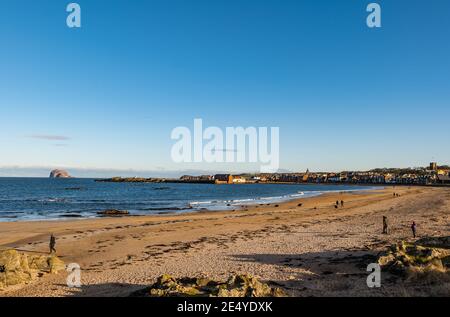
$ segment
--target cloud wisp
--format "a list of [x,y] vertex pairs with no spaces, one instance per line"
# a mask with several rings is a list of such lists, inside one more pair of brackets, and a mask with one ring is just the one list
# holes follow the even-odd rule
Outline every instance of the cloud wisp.
[[30,138],[42,140],[57,141],[63,141],[70,140],[71,138],[66,136],[56,135],[35,134],[34,134],[26,137]]

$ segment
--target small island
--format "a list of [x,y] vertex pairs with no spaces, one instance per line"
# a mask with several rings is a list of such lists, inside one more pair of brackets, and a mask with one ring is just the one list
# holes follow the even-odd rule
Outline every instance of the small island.
[[65,170],[57,169],[53,170],[52,170],[49,177],[52,178],[71,178],[70,174]]

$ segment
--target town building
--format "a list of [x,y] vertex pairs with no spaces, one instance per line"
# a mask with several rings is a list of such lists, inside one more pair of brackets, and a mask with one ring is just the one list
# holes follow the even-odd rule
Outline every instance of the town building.
[[233,184],[233,176],[230,174],[216,174],[214,177],[215,184]]

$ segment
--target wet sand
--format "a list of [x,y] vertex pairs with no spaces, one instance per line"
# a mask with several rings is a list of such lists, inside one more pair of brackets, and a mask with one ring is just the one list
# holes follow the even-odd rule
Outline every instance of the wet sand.
[[[171,215],[87,219],[81,220],[0,223],[0,249],[13,248],[32,253],[48,253],[48,239],[51,232],[57,237],[57,254],[67,263],[78,263],[82,270],[82,288],[72,289],[66,286],[66,272],[45,276],[28,285],[13,288],[0,292],[0,296],[125,296],[154,282],[159,275],[166,273],[176,276],[205,276],[217,279],[226,279],[231,273],[249,273],[275,286],[282,287],[292,296],[350,296],[417,295],[418,291],[405,284],[386,279],[381,289],[369,289],[366,284],[367,273],[366,268],[385,247],[401,239],[412,240],[409,225],[414,220],[418,225],[418,237],[450,235],[450,190],[446,188],[402,187],[384,189],[364,192],[334,193],[277,204],[244,207],[238,211],[206,212]],[[391,234],[381,235],[383,214],[389,217]],[[345,200],[345,207],[334,208],[335,200]],[[430,290],[424,287],[419,295],[426,295]],[[399,193],[401,197],[394,197],[393,192]]]

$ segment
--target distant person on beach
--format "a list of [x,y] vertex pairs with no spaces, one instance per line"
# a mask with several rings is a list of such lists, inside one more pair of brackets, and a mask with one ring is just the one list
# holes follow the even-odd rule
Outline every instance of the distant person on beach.
[[383,216],[383,234],[388,234],[388,221],[386,216]]
[[345,201],[341,200],[341,207],[344,207],[344,202]]
[[411,224],[411,228],[413,235],[413,237],[416,238],[416,224],[413,220],[412,226]]
[[55,244],[56,246],[56,239],[53,234],[52,235],[51,233],[49,246],[50,250],[50,254],[54,252],[56,253]]
[[338,208],[339,204],[339,201],[336,201],[336,205]]

